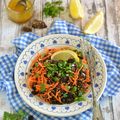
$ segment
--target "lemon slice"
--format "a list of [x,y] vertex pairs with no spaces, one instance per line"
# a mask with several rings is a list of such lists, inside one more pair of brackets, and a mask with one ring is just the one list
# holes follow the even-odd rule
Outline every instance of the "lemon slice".
[[52,60],[65,60],[63,61],[70,59],[75,59],[76,62],[79,62],[79,59],[77,55],[74,51],[70,50],[60,50],[62,51],[55,52],[51,57]]
[[80,2],[80,0],[70,0],[70,6],[69,4],[70,13],[71,17],[75,19],[82,18],[84,17],[84,11],[82,6]]
[[93,34],[99,31],[99,30],[102,26],[104,21],[104,15],[102,11],[98,12],[97,11],[96,15],[91,18],[86,24],[83,31],[84,33]]

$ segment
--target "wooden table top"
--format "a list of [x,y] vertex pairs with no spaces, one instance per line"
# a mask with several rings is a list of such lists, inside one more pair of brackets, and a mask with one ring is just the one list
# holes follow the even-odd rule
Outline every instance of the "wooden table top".
[[[97,35],[106,39],[107,39],[120,46],[120,4],[120,0],[81,0],[82,5],[83,3],[85,14],[85,18],[82,20],[73,21],[75,24],[81,28],[82,28],[87,20],[96,13],[96,11],[102,10],[105,14],[105,20],[104,24],[102,28],[96,35]],[[15,52],[15,48],[14,47],[11,43],[11,40],[21,35],[21,29],[23,25],[19,25],[15,23],[14,23],[7,18],[6,11],[4,5],[4,0],[1,0],[0,3],[0,55],[11,54]],[[112,97],[108,97],[103,100],[100,104],[101,108],[102,108],[102,112],[105,120],[120,120],[120,93],[116,96]],[[42,12],[43,7],[46,1],[54,1],[52,0],[36,0],[35,3],[35,14],[33,18],[32,19],[36,18],[44,21],[48,26],[48,28],[54,19],[48,18],[45,17]],[[4,92],[0,92],[0,120],[2,120],[2,116],[4,111],[12,111],[12,109],[10,106],[5,93]],[[47,30],[47,29],[43,29],[45,30],[33,30],[34,32],[41,36],[45,34]],[[63,6],[67,9],[69,2],[69,0],[63,0]],[[67,17],[67,15],[62,15],[58,16],[61,17],[69,21],[69,20]],[[26,23],[24,24],[27,25],[31,22],[30,21]]]

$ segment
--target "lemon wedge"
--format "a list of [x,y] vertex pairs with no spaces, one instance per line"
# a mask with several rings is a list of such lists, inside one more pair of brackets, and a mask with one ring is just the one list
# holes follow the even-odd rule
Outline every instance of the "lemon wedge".
[[80,2],[80,0],[70,0],[70,6],[69,4],[70,13],[71,17],[75,19],[83,18],[84,16],[84,11],[82,6]]
[[93,34],[99,31],[99,30],[102,26],[104,21],[104,15],[102,11],[98,12],[97,11],[96,15],[91,18],[85,25],[83,32],[87,34]]
[[70,59],[75,59],[76,62],[79,62],[79,59],[77,55],[74,51],[70,50],[60,50],[62,51],[58,51],[54,53],[51,57],[52,60],[65,60],[63,61]]

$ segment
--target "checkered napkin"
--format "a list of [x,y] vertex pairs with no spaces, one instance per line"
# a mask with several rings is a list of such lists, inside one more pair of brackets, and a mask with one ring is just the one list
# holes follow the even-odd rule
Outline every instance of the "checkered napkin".
[[[2,90],[6,91],[8,98],[9,101],[15,111],[17,111],[20,109],[34,116],[35,120],[90,120],[92,115],[91,113],[92,113],[90,109],[86,111],[81,114],[71,117],[60,118],[47,116],[40,113],[34,110],[23,101],[18,93],[18,92],[15,86],[14,79],[14,70],[16,62],[21,52],[33,41],[38,38],[40,37],[32,33],[27,33],[22,36],[13,40],[13,43],[16,47],[16,53],[10,56],[11,55],[7,55],[0,57],[0,88],[1,92]],[[102,55],[107,67],[107,84],[104,92],[102,96],[102,98],[106,96],[112,96],[117,94],[119,90],[120,86],[120,47],[117,46],[112,43],[108,42],[108,41],[98,37],[94,35],[86,35],[82,34],[79,28],[78,28],[74,25],[65,21],[60,20],[56,20],[52,25],[49,31],[48,30],[48,34],[69,34],[77,36],[81,36],[85,39],[89,39],[90,43],[97,48]]]

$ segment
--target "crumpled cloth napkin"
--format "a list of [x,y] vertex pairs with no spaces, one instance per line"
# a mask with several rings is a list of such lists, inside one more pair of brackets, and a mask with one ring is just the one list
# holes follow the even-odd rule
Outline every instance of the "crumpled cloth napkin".
[[[80,114],[74,116],[61,118],[47,116],[34,110],[23,101],[17,91],[14,80],[14,70],[16,62],[20,54],[30,43],[40,37],[35,34],[31,33],[26,33],[20,37],[15,39],[12,41],[13,43],[16,47],[16,53],[12,55],[8,55],[2,56],[0,58],[0,91],[5,90],[8,97],[8,99],[14,110],[17,111],[20,109],[34,116],[35,120],[90,120],[92,115],[91,109],[88,110]],[[106,96],[112,96],[117,94],[119,90],[120,86],[120,47],[119,47],[108,41],[98,37],[99,36],[91,35],[85,35],[82,33],[81,32],[79,28],[72,24],[62,20],[56,20],[52,25],[47,34],[69,34],[77,36],[81,36],[85,39],[89,39],[90,42],[93,46],[97,48],[102,55],[107,67],[107,82],[106,87],[102,96],[102,98]]]

